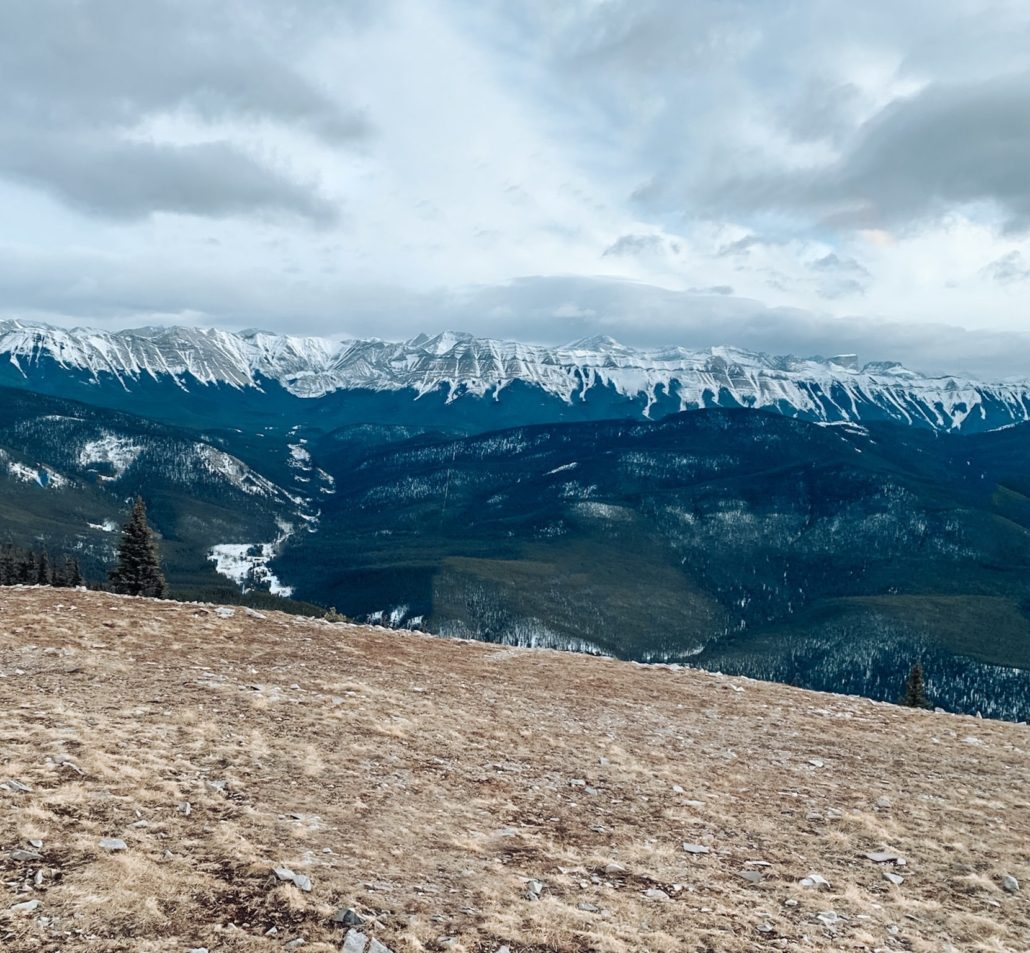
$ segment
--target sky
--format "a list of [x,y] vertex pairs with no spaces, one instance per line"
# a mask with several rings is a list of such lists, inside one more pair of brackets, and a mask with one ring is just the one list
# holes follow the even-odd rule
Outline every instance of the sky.
[[2,0],[0,24],[0,317],[109,328],[172,324],[398,339],[448,328],[548,344],[603,333],[633,345],[735,346],[798,355],[857,353],[862,360],[899,360],[919,370],[997,378],[1030,375],[1030,9],[1025,0],[862,0],[389,0]]

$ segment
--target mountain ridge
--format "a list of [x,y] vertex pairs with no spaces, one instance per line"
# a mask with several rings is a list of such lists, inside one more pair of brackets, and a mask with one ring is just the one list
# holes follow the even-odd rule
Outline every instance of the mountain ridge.
[[[33,388],[35,379],[78,373],[92,387],[113,384],[128,394],[149,381],[173,384],[181,393],[212,385],[258,394],[274,382],[290,396],[312,402],[338,394],[409,395],[411,402],[437,395],[446,405],[477,399],[491,405],[510,400],[515,384],[556,407],[551,415],[585,412],[585,405],[606,403],[605,416],[656,417],[684,410],[718,406],[754,407],[826,422],[887,419],[936,430],[990,430],[1030,419],[1030,380],[986,382],[950,375],[931,378],[891,361],[858,362],[856,355],[803,358],[773,355],[727,346],[693,350],[680,346],[637,349],[600,335],[555,347],[496,340],[453,331],[419,335],[404,342],[281,335],[259,330],[231,331],[185,327],[152,327],[111,332],[8,321],[0,323],[0,355],[7,355],[8,380]],[[492,429],[486,409],[481,429]]]

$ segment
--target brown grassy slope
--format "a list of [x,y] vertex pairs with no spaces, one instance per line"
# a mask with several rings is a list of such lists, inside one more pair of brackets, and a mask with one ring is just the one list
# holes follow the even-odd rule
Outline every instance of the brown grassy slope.
[[[303,936],[306,951],[338,949],[344,932],[329,921],[337,907],[353,905],[371,919],[367,931],[395,950],[522,951],[1029,950],[1030,941],[1030,748],[1026,727],[930,713],[692,671],[652,668],[554,652],[513,650],[270,614],[221,617],[214,608],[58,590],[0,589],[0,783],[16,778],[32,791],[0,790],[0,948],[11,951],[277,950]],[[904,884],[894,887],[863,853],[887,846],[905,856]],[[278,863],[312,879],[310,894],[269,878]],[[805,890],[797,881],[813,871],[829,880],[829,890]],[[123,838],[128,850],[108,854],[97,845],[101,837]],[[1011,895],[999,883],[1005,873],[1019,877],[1023,890]],[[39,861],[11,853],[42,840]],[[11,912],[12,904],[41,900],[34,912]],[[708,845],[711,853],[691,856],[682,843]],[[846,918],[829,927],[816,918],[824,911]]]

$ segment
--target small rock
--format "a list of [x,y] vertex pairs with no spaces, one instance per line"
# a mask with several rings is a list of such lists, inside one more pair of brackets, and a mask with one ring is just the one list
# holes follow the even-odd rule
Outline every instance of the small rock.
[[834,926],[847,919],[837,914],[835,911],[822,911],[816,915],[816,919],[825,926]]
[[351,928],[345,936],[343,944],[341,948],[341,953],[364,953],[367,942],[366,935]]
[[192,812],[192,804],[188,801],[183,801],[178,804],[177,809],[179,812],[186,816],[190,816]]
[[588,902],[581,902],[577,905],[577,909],[584,912],[595,913],[600,913],[600,908],[593,904]]
[[36,899],[16,904],[10,908],[12,912],[23,914],[31,913],[36,910],[42,905],[41,901],[35,900]]
[[824,767],[824,763],[821,759],[813,758],[814,759],[809,759],[808,763],[812,766],[816,768],[820,768]]
[[764,934],[768,934],[773,932],[774,928],[772,924],[767,921],[763,921],[757,925],[757,930]]
[[650,888],[644,892],[644,897],[647,899],[657,901],[666,901],[670,900],[670,896],[663,890],[655,888]]
[[1004,875],[1001,882],[1003,890],[1009,893],[1017,893],[1020,889],[1020,884],[1017,878],[1011,875]]
[[307,944],[306,943],[305,939],[299,937],[287,942],[284,946],[284,949],[291,950],[299,948]]
[[44,842],[38,839],[30,839],[28,842],[31,847],[37,850],[42,849]]
[[674,784],[672,787],[672,791],[677,794],[681,794],[685,793],[685,789],[679,784]]
[[187,953],[208,953],[208,947],[197,947],[195,948],[191,948]]
[[798,900],[790,898],[784,901],[784,906],[790,908],[794,908],[800,905]]
[[13,793],[29,793],[32,789],[23,783],[15,779],[10,779],[0,783],[0,786]]
[[100,840],[99,845],[104,850],[111,852],[123,851],[127,849],[127,845],[125,841],[119,838],[104,838]]
[[891,809],[892,803],[890,799],[886,797],[880,797],[876,802],[876,807],[879,809],[884,810]]
[[361,926],[366,922],[366,918],[362,917],[357,911],[349,907],[347,908],[341,908],[334,913],[332,920],[333,923],[345,926],[352,927]]
[[278,935],[278,929],[276,926],[272,926],[266,931],[264,935],[273,937]]
[[701,855],[710,853],[710,848],[703,845],[688,843],[683,843],[682,847],[685,852],[694,855]]
[[35,851],[20,849],[16,849],[10,853],[11,860],[25,862],[37,861],[42,860],[42,855]]
[[221,618],[232,618],[235,614],[235,609],[230,607],[220,606],[215,609],[215,614]]
[[393,953],[390,949],[375,938],[372,938],[369,943],[368,949],[367,953]]
[[904,882],[904,877],[900,875],[884,870],[883,875],[884,879],[896,886],[901,886]]
[[801,886],[808,889],[830,889],[830,884],[826,879],[817,873],[810,873],[799,882]]
[[627,873],[627,868],[619,862],[609,862],[604,869],[605,874],[609,876],[617,876]]
[[544,884],[538,880],[532,879],[527,882],[527,898],[533,900],[539,899],[544,889]]
[[227,783],[225,780],[221,779],[214,780],[208,779],[204,782],[206,788],[213,793],[223,793],[226,791]]
[[763,875],[760,871],[746,870],[738,872],[738,876],[750,883],[757,884],[763,880]]
[[903,860],[899,854],[889,849],[880,851],[868,852],[863,855],[868,859],[876,863],[888,863],[892,862],[904,864]]

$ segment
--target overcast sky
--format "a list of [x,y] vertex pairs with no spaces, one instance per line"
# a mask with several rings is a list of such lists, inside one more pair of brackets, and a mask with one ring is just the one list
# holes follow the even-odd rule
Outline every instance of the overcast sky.
[[993,377],[1030,374],[1030,7],[1024,0],[861,0],[219,0],[2,0],[0,24],[0,314],[109,328],[169,322],[395,339],[446,327],[549,343],[605,332],[628,343],[733,344],[784,353],[859,353],[863,359],[899,359],[919,369],[963,371]]

